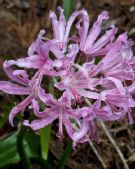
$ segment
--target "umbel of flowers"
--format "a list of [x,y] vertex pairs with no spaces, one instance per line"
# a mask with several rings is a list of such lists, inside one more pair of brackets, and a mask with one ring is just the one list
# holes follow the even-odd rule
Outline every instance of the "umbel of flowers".
[[[108,12],[104,11],[99,15],[93,26],[89,26],[89,17],[86,10],[75,11],[70,17],[67,22],[63,13],[63,9],[59,7],[58,9],[60,14],[59,19],[53,11],[51,11],[49,17],[52,23],[53,35],[53,39],[45,38],[45,31],[41,30],[36,39],[29,48],[27,57],[16,60],[10,60],[3,63],[4,70],[10,80],[8,81],[0,81],[0,90],[11,95],[22,95],[26,98],[12,109],[9,116],[9,121],[12,126],[14,126],[13,119],[19,113],[23,113],[26,107],[30,108],[34,115],[35,119],[31,121],[27,120],[24,120],[23,124],[30,127],[34,130],[40,129],[52,123],[57,119],[58,123],[58,135],[61,139],[64,134],[64,129],[73,141],[73,145],[86,142],[90,139],[93,140],[98,141],[99,139],[95,124],[95,119],[101,119],[105,121],[118,121],[127,118],[129,123],[132,123],[132,108],[135,107],[135,99],[132,97],[135,90],[135,59],[131,48],[133,44],[132,40],[128,39],[127,32],[120,35],[116,38],[117,29],[113,24],[102,36],[101,33],[102,23],[108,19]],[[55,79],[53,84],[54,90],[54,94],[48,92],[48,83],[42,83],[47,79]],[[41,111],[41,103],[45,105],[45,109]],[[71,35],[71,28],[74,27],[74,34]],[[30,74],[31,70],[36,73],[32,76]]]

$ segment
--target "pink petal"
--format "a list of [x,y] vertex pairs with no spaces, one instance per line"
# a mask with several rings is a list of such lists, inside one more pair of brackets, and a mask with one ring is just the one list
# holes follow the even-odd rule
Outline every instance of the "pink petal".
[[92,92],[85,90],[81,89],[83,90],[79,90],[78,93],[82,96],[88,98],[95,99],[99,99],[100,95],[99,93],[93,92]]
[[89,26],[89,16],[87,12],[88,11],[82,10],[82,18],[83,26],[79,28],[81,29],[80,32],[80,39],[81,37],[80,44],[80,49],[82,50],[84,47],[88,32]]
[[108,12],[105,11],[101,13],[98,17],[98,19],[94,24],[91,30],[90,31],[90,32],[86,40],[84,50],[85,52],[89,50],[89,48],[91,48],[92,47],[94,43],[101,31],[101,24],[103,21],[104,20],[108,19]]
[[49,16],[52,21],[53,32],[54,36],[55,39],[59,39],[59,35],[58,24],[58,20],[56,14],[53,12],[51,10]]
[[19,112],[24,110],[30,103],[33,97],[34,96],[28,96],[25,100],[20,103],[12,109],[9,115],[9,123],[13,126],[14,126],[13,122],[14,118]]
[[26,120],[22,123],[26,126],[30,127],[34,130],[38,130],[45,127],[46,126],[52,123],[58,116],[58,115],[53,116],[45,115],[44,118],[39,119],[35,120],[34,119],[31,123],[27,120]]
[[13,74],[15,73],[10,67],[12,66],[11,62],[13,61],[5,61],[3,65],[4,70],[9,78],[16,82],[25,86],[27,86],[29,81],[27,77],[26,78],[26,74],[25,76],[24,74],[25,73],[21,74],[21,76]]
[[80,129],[74,133],[72,138],[73,140],[73,145],[75,148],[76,144],[77,143],[84,137],[87,137],[87,135],[89,128],[89,124],[87,123],[90,123],[84,120],[82,124],[81,125]]
[[19,59],[13,63],[15,64],[13,65],[16,65],[20,67],[29,68],[33,68],[37,69],[41,68],[45,61],[37,55],[31,55],[31,56],[24,58]]
[[6,93],[14,95],[29,95],[31,91],[32,90],[28,87],[18,86],[20,85],[15,84],[5,81],[0,81],[0,90]]
[[[60,31],[59,32],[59,38],[62,42],[63,40],[65,32],[66,22],[66,20],[64,14],[64,9],[63,9],[60,7],[58,7],[58,9],[60,12],[60,17],[58,23],[57,31]],[[58,29],[59,29],[60,30],[58,30]]]
[[73,23],[77,16],[78,16],[84,13],[84,10],[80,10],[82,11],[75,11],[70,17],[67,23],[65,34],[64,39],[64,44],[66,44],[68,39],[71,27]]
[[43,101],[46,105],[50,106],[54,106],[58,103],[57,102],[53,97],[51,94],[46,94],[44,90],[45,89],[40,88],[38,92],[38,95],[41,101]]
[[120,80],[112,77],[108,77],[105,79],[112,81],[116,86],[119,91],[122,95],[125,95],[126,91],[124,87],[123,86],[123,85]]

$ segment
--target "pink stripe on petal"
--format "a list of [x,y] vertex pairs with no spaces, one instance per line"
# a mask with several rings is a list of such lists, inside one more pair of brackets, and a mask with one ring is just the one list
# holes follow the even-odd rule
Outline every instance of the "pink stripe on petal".
[[105,79],[112,81],[114,83],[121,94],[124,95],[126,94],[126,91],[121,81],[118,79],[112,77],[108,77]]

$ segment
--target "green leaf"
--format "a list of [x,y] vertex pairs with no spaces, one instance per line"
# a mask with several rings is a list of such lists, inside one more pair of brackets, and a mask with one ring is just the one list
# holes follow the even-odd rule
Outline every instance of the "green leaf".
[[40,142],[41,140],[41,148],[42,158],[46,160],[47,160],[48,156],[49,144],[50,139],[51,127],[50,125],[46,126],[45,128],[41,129]]
[[65,163],[70,154],[72,150],[72,142],[70,141],[67,145],[66,149],[65,150],[61,156],[61,157],[58,164],[58,169],[64,169]]
[[64,13],[67,20],[71,14],[73,10],[74,2],[74,0],[63,0],[63,3]]
[[[11,164],[18,163],[16,162],[20,161],[20,158],[18,154],[16,145],[17,137],[17,133],[14,133],[8,137],[4,139],[1,139],[0,142],[0,167],[3,167],[8,165]],[[30,149],[26,141],[24,141],[24,147],[28,156],[28,157],[32,157],[34,156],[32,151]]]
[[8,104],[2,106],[3,111],[3,115],[4,116],[0,117],[0,128],[2,128],[7,121],[8,120],[9,112],[12,110],[10,109],[14,106],[11,104],[6,105]]
[[11,163],[14,163],[20,160],[19,157],[18,152],[17,154],[16,141],[16,134],[12,135],[4,140],[0,140],[0,167],[5,167],[3,166],[7,165]]
[[16,141],[17,146],[17,150],[20,157],[21,163],[24,169],[26,168],[29,169],[33,169],[33,168],[30,161],[28,157],[28,155],[25,149],[23,139],[24,139],[24,135],[26,131],[26,127],[25,126],[21,126],[21,127],[18,134],[17,139],[17,143]]
[[100,62],[101,58],[102,57],[96,57],[95,59],[95,63],[96,65]]
[[36,134],[33,130],[30,129],[26,131],[24,135],[24,140],[26,140],[28,144],[30,149],[31,149],[33,156],[35,157],[41,154],[39,153],[40,151],[40,136]]

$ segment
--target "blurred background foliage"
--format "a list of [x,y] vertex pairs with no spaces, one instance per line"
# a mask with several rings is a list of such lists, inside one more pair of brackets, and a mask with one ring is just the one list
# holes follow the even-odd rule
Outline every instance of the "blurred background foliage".
[[[99,144],[90,142],[82,145],[79,145],[75,151],[72,150],[70,141],[66,136],[62,142],[59,141],[56,135],[57,131],[57,123],[51,126],[51,133],[49,129],[44,129],[40,132],[35,133],[30,129],[22,128],[19,122],[21,118],[28,118],[30,113],[26,110],[24,113],[24,117],[20,116],[16,117],[16,127],[12,128],[8,122],[8,116],[11,109],[16,103],[20,102],[22,98],[18,96],[10,96],[0,92],[0,169],[26,169],[30,168],[41,169],[95,169],[115,169],[113,168],[120,169],[124,168],[135,169],[135,125],[129,126],[121,123],[112,123],[106,124],[107,131],[111,136],[117,146],[116,148],[112,143],[105,130],[101,129],[103,127],[99,122],[98,126],[101,139]],[[8,0],[0,0],[0,79],[7,79],[3,70],[3,60],[14,59],[27,55],[27,48],[32,43],[40,29],[45,29],[47,38],[51,38],[52,36],[51,24],[49,20],[49,10],[57,11],[57,6],[64,6],[66,18],[68,18],[70,13],[74,10],[85,8],[89,12],[91,24],[93,23],[97,16],[101,11],[106,10],[109,12],[110,18],[103,26],[104,29],[109,27],[109,25],[114,24],[118,27],[119,33],[126,31],[128,31],[130,37],[135,41],[135,0],[63,0]],[[117,151],[117,147],[123,156],[124,160],[122,162],[120,155]],[[41,138],[39,137],[41,132]],[[26,161],[26,165],[24,161]]]

